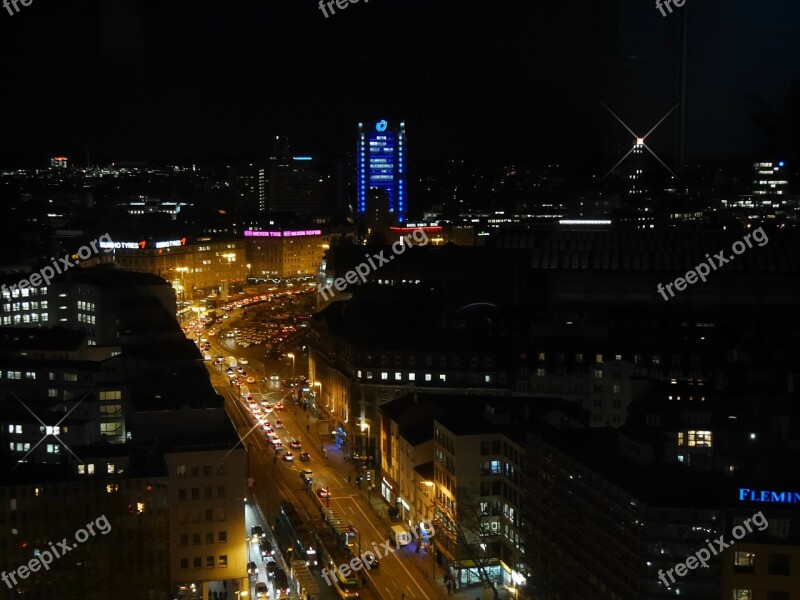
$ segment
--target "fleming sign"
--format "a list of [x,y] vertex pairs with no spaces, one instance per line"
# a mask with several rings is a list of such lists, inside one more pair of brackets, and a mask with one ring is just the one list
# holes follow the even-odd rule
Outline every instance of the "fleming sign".
[[739,501],[782,503],[792,504],[795,503],[800,503],[800,493],[786,491],[780,492],[764,490],[757,491],[746,488],[739,488]]

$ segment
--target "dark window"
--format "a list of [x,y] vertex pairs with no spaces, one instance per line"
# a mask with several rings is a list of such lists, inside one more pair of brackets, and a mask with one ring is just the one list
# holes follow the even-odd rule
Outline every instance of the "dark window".
[[790,575],[790,563],[788,554],[770,554],[768,561],[768,575]]

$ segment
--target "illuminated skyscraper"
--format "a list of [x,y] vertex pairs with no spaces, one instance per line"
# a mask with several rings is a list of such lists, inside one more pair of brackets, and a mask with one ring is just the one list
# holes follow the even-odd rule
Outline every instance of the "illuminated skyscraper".
[[380,120],[365,128],[364,123],[359,123],[356,160],[357,168],[356,178],[357,212],[362,216],[367,209],[368,190],[373,189],[383,190],[388,198],[389,212],[392,219],[399,223],[405,222],[407,185],[406,180],[406,147],[405,122],[395,124]]

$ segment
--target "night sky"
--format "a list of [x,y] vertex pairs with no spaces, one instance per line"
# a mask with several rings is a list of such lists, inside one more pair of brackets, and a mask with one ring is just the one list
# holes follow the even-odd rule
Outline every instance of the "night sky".
[[[363,0],[325,19],[315,0],[205,1],[96,0],[35,0],[12,17],[0,6],[0,43],[3,85],[0,97],[0,164],[33,163],[53,154],[65,154],[79,162],[121,160],[221,160],[267,156],[274,134],[289,134],[294,150],[335,157],[354,148],[356,122],[369,118],[406,119],[410,144],[419,158],[533,159],[566,158],[592,160],[615,154],[631,137],[600,105],[605,101],[635,132],[646,131],[677,102],[678,29],[688,10],[687,157],[704,158],[746,157],[764,148],[765,140],[751,118],[758,105],[781,112],[789,89],[800,81],[800,3],[795,0],[694,0],[663,18],[651,0],[526,0]],[[647,140],[667,155],[676,148],[677,111]]]

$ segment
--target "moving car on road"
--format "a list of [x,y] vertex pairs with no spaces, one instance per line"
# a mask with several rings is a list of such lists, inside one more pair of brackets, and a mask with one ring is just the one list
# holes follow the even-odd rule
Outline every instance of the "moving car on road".
[[274,550],[271,543],[267,540],[261,540],[259,547],[261,553],[262,559],[266,560],[268,558],[274,556]]

